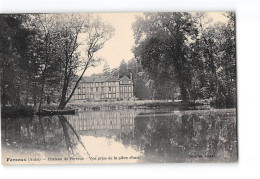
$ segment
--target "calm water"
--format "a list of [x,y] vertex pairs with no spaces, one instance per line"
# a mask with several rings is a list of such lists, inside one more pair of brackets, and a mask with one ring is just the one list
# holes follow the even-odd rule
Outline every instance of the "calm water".
[[62,116],[23,118],[2,119],[2,149],[4,157],[14,158],[23,158],[27,160],[35,161],[51,163],[64,163],[64,157],[69,158],[69,162],[82,163],[107,163],[105,162],[122,163],[151,162],[231,162],[237,160],[237,144],[236,121],[236,113],[235,109],[206,110],[174,111],[169,109],[159,110],[138,110],[130,109],[119,111],[84,111],[75,116]]

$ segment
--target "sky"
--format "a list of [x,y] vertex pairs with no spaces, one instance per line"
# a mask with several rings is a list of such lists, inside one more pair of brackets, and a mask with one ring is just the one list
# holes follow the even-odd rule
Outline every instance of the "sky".
[[[104,22],[111,24],[115,29],[115,33],[113,37],[107,41],[102,49],[97,52],[96,56],[101,57],[108,63],[111,69],[119,67],[120,64],[123,59],[127,62],[128,61],[132,58],[134,57],[134,55],[131,50],[134,45],[134,36],[132,28],[132,24],[135,20],[135,17],[138,16],[142,15],[142,13],[95,13],[102,18]],[[106,62],[102,62],[97,66],[95,68],[91,67],[87,70],[85,75],[83,76],[89,76],[93,74],[94,73],[102,73],[104,64]],[[207,16],[212,18],[214,23],[218,21],[226,22],[226,17],[224,17],[221,13],[217,12],[209,12],[211,13],[207,13]]]
[[[106,60],[109,65],[111,69],[116,68],[118,67],[123,59],[127,62],[128,61],[132,58],[134,57],[134,55],[131,50],[132,46],[134,46],[134,35],[132,29],[132,24],[135,20],[135,16],[140,15],[142,15],[142,13],[98,13],[98,16],[100,16],[104,22],[111,24],[115,29],[115,33],[113,37],[107,41],[102,49],[97,52],[96,56],[101,57],[105,60]],[[105,62],[101,62],[97,67],[93,68],[89,68],[86,72],[86,76],[88,76],[94,73],[100,73],[103,71],[103,67]]]

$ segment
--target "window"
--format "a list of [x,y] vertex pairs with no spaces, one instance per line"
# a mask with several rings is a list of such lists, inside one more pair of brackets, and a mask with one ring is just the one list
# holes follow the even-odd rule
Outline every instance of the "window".
[[98,87],[96,87],[96,92],[98,92]]
[[82,88],[82,93],[85,93],[86,91],[85,87]]
[[84,100],[85,98],[85,94],[84,93],[82,97],[83,97]]
[[109,87],[109,92],[111,92],[111,87]]
[[120,86],[120,92],[123,92],[123,88],[124,87]]
[[93,88],[91,88],[91,92],[93,92]]
[[124,92],[127,92],[127,86],[124,87]]
[[115,92],[116,92],[116,87],[113,87],[112,91]]
[[131,86],[129,86],[128,89],[129,92],[133,91],[131,90]]

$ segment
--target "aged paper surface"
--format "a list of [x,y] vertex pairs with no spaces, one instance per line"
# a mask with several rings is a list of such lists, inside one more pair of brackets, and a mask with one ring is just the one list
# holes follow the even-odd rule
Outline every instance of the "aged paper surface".
[[236,162],[238,158],[236,104],[236,51],[235,12],[155,12],[153,13],[78,13],[44,14],[0,14],[1,106],[1,124],[2,164],[10,165],[17,164],[83,164],[106,163],[167,163],[184,162],[193,163]]

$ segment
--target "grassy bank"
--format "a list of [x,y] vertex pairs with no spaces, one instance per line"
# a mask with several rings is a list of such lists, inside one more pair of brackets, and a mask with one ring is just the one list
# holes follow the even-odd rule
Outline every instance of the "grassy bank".
[[80,102],[76,102],[67,104],[67,107],[71,109],[71,108],[75,108],[92,110],[96,110],[105,109],[109,108],[109,109],[131,108],[149,108],[158,107],[171,106],[176,107],[187,106],[191,106],[195,105],[192,103],[179,101],[175,101],[155,100],[144,100],[142,101],[124,101],[104,102],[88,102],[84,103]]

